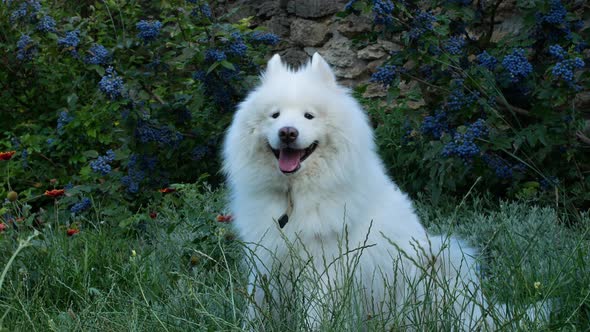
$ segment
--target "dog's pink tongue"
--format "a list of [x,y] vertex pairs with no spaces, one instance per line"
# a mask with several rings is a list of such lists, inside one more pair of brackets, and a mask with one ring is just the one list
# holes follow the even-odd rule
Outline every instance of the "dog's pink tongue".
[[279,156],[279,167],[282,172],[292,172],[296,170],[299,166],[301,157],[303,150],[300,150],[285,148],[280,149]]

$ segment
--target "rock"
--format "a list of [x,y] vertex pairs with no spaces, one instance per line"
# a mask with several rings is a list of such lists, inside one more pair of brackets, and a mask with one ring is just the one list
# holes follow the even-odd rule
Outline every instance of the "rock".
[[390,41],[379,39],[377,42],[377,43],[382,49],[388,53],[390,53],[397,52],[402,50],[402,46],[399,44]]
[[[227,18],[231,22],[237,22],[243,18],[252,17],[256,17],[257,13],[256,6],[248,1],[240,0],[230,4],[216,6],[212,6],[216,16],[230,14]],[[232,10],[236,8],[240,10]]]
[[351,40],[343,36],[339,35],[334,35],[323,47],[319,49],[320,53],[324,58],[327,62],[333,66],[344,68],[350,67],[354,64],[356,57],[356,52],[353,48],[353,44]]
[[377,59],[379,60],[372,61],[367,64],[367,70],[371,73],[372,73],[376,72],[379,67],[380,67],[385,63],[386,59]]
[[[341,35],[337,34],[321,47],[317,50],[332,67],[333,65],[334,72],[337,77],[342,78],[351,79],[359,77],[367,71],[366,61],[357,58],[357,53],[351,40]],[[306,47],[306,52],[309,52],[313,50]]]
[[372,44],[358,51],[357,54],[358,58],[366,60],[372,60],[379,59],[387,55],[387,51],[386,53],[381,46],[376,44]]
[[504,18],[499,24],[495,25],[494,31],[491,38],[491,42],[497,42],[507,36],[514,36],[519,34],[522,30],[524,26],[523,18],[515,15],[511,15]]
[[354,60],[350,66],[344,68],[342,67],[334,67],[334,72],[337,77],[342,78],[350,79],[354,79],[360,76],[366,72],[366,63],[361,60]]
[[398,45],[389,41],[379,40],[376,44],[372,44],[360,50],[357,54],[358,58],[366,60],[373,60],[382,58],[388,55],[393,52],[401,50],[401,47]]
[[348,0],[292,0],[287,2],[287,11],[294,14],[299,17],[308,18],[315,18],[322,17],[335,14],[336,13],[342,11],[344,7]]
[[290,38],[293,43],[304,46],[320,46],[325,43],[327,39],[331,37],[327,24],[305,19],[295,19],[290,26]]
[[587,118],[590,118],[590,91],[584,91],[577,93],[575,96],[574,102],[575,108],[580,110],[585,113],[588,114]]
[[371,31],[371,20],[365,16],[349,15],[338,22],[337,27],[337,31],[343,35],[350,38],[357,36],[361,34],[366,33]]
[[423,99],[419,99],[421,100],[413,101],[407,101],[407,104],[408,108],[416,110],[417,109],[419,109],[427,104],[426,103]]
[[277,35],[283,39],[287,38],[290,33],[290,24],[289,19],[285,16],[275,16],[270,19],[264,23],[264,26],[268,28],[268,32],[269,31]]
[[290,48],[280,52],[280,54],[283,62],[288,64],[293,67],[296,68],[308,62],[311,57],[305,52],[297,48]]
[[281,14],[282,10],[278,4],[274,1],[262,1],[257,8],[257,17],[260,18],[271,18],[271,19],[277,15]]
[[387,88],[382,85],[383,84],[373,83],[369,83],[364,93],[363,92],[363,97],[368,98],[374,98],[383,97],[387,96]]

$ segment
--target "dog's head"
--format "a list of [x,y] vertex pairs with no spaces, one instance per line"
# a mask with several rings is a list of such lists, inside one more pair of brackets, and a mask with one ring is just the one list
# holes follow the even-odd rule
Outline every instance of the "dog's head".
[[322,167],[331,167],[330,163],[348,163],[356,146],[372,149],[372,137],[364,113],[347,91],[336,83],[335,75],[325,60],[317,52],[307,65],[296,71],[282,64],[280,57],[276,55],[271,58],[262,77],[261,83],[240,105],[226,139],[225,154],[227,171],[227,162],[239,155],[255,164],[258,171],[271,168],[279,174],[294,176],[312,171],[318,173]]

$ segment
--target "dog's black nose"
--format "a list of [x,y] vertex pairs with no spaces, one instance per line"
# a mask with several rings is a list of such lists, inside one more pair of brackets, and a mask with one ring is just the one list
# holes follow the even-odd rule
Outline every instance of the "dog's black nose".
[[295,141],[298,136],[298,131],[296,128],[292,127],[284,127],[279,130],[279,136],[280,140],[284,143],[291,143]]

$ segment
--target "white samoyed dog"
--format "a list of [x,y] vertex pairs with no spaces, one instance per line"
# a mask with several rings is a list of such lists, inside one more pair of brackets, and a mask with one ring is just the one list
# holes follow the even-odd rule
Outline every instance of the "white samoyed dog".
[[[477,326],[490,326],[484,314],[486,306],[480,292],[474,257],[477,252],[457,239],[429,235],[416,214],[410,200],[389,178],[377,152],[367,115],[346,89],[338,85],[333,70],[317,52],[307,65],[297,70],[284,66],[278,54],[271,58],[257,88],[240,104],[226,135],[223,150],[223,169],[227,176],[231,194],[230,205],[238,235],[248,246],[255,266],[250,274],[249,289],[254,299],[247,316],[254,320],[269,298],[281,305],[279,293],[293,287],[292,273],[283,273],[278,282],[269,282],[267,288],[259,284],[277,269],[304,269],[293,264],[292,255],[300,255],[307,268],[319,271],[304,292],[308,299],[304,318],[312,329],[319,329],[334,297],[328,294],[346,280],[339,264],[333,263],[354,252],[355,258],[351,274],[359,287],[356,295],[367,303],[367,314],[400,310],[405,300],[417,304],[430,298],[434,306],[449,306],[461,323],[460,329],[471,330]],[[443,294],[454,294],[445,299]]]

